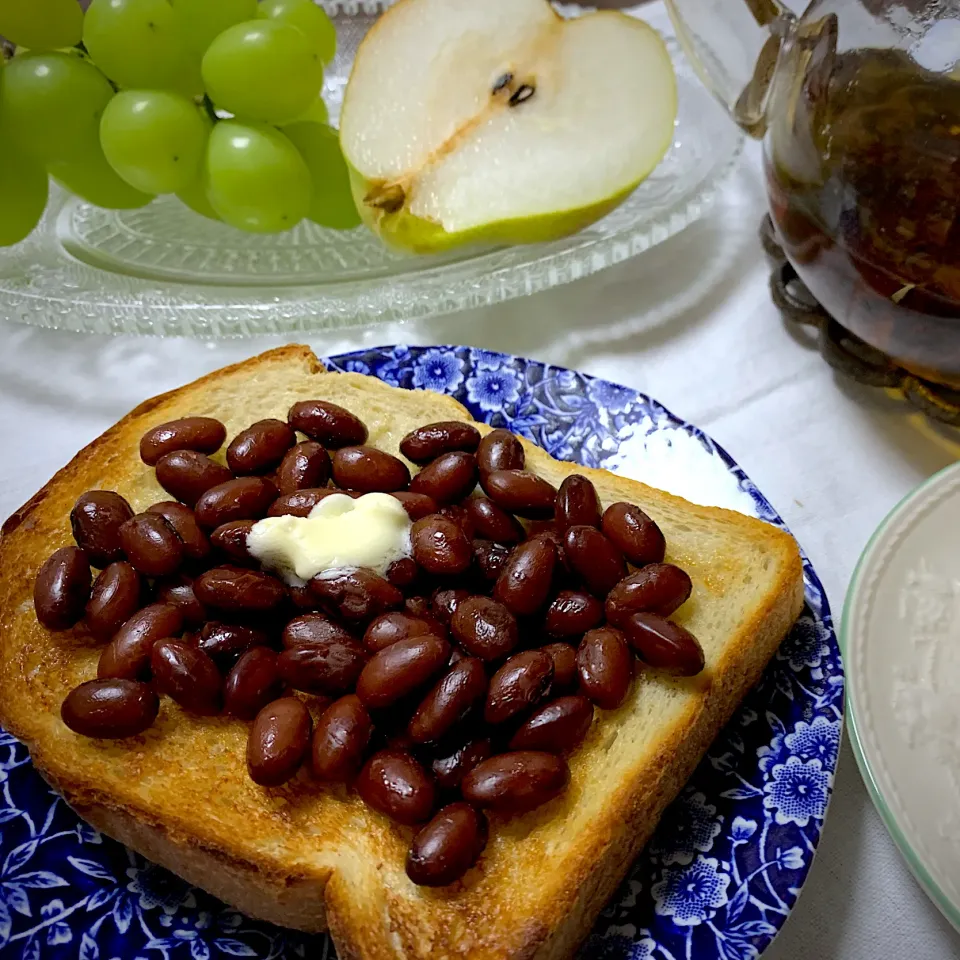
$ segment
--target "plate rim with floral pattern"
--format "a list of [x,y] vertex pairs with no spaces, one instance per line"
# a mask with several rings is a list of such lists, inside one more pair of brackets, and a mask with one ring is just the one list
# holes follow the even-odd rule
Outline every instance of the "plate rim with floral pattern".
[[[712,746],[597,921],[579,956],[599,960],[755,960],[768,946],[790,914],[818,847],[837,763],[843,719],[844,679],[840,652],[824,587],[804,554],[806,607],[760,681]],[[24,960],[109,960],[220,960],[225,957],[333,959],[335,954],[328,937],[312,937],[252,920],[98,833],[78,819],[32,769],[25,747],[0,730],[0,951],[19,947]],[[325,360],[330,370],[368,373],[404,389],[431,389],[457,397],[478,420],[510,428],[542,445],[555,456],[591,466],[624,467],[617,459],[625,441],[646,443],[653,437],[687,444],[723,465],[719,471],[759,518],[786,529],[778,514],[730,455],[703,432],[641,392],[571,370],[477,348],[388,346],[358,350]]]

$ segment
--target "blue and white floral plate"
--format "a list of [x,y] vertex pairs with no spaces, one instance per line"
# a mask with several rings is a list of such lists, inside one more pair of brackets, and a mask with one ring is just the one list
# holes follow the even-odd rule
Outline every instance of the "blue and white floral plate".
[[[805,560],[806,609],[755,689],[713,746],[597,924],[581,955],[592,960],[754,960],[769,944],[792,910],[819,841],[839,754],[845,678],[823,585]],[[91,829],[76,817],[33,770],[24,746],[0,732],[0,953],[4,958],[92,960],[208,960],[235,957],[332,959],[335,953],[327,938],[312,938],[249,919]],[[700,502],[731,507],[783,526],[777,513],[729,455],[704,434],[641,393],[562,368],[466,347],[428,348],[389,347],[330,358],[330,368],[369,373],[402,388],[427,388],[454,395],[479,419],[526,435],[556,456],[651,481]]]

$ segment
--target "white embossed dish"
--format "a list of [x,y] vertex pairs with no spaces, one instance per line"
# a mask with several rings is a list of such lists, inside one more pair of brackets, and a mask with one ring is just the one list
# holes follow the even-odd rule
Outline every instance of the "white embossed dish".
[[880,814],[918,881],[952,924],[960,931],[960,462],[941,471],[906,497],[889,515],[868,544],[855,571],[846,600],[840,640],[847,671],[850,736],[859,766]]
[[[679,110],[673,146],[656,170],[626,203],[595,225],[570,238],[549,244],[478,251],[457,251],[434,257],[411,257],[390,251],[363,228],[341,233],[306,223],[287,233],[268,237],[246,234],[194,214],[172,198],[163,198],[138,211],[104,211],[57,190],[39,228],[23,243],[0,252],[0,315],[34,325],[89,332],[222,337],[270,333],[311,333],[373,322],[425,318],[520,297],[581,278],[650,249],[703,215],[740,152],[742,137],[700,82],[675,41],[664,9],[643,6],[643,16],[666,36],[678,72]],[[324,96],[335,119],[358,42],[389,0],[323,0],[337,24],[341,48],[326,78]]]

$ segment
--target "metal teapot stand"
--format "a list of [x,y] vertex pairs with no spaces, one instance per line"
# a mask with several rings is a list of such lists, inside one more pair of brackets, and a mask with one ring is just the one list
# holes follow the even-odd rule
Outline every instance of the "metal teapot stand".
[[759,230],[760,239],[766,253],[773,263],[770,284],[773,301],[786,321],[816,328],[818,349],[825,360],[834,369],[863,385],[898,390],[906,401],[930,418],[955,427],[960,427],[960,391],[920,378],[899,366],[886,355],[849,332],[819,304],[800,279],[779,245],[771,218],[766,214]]

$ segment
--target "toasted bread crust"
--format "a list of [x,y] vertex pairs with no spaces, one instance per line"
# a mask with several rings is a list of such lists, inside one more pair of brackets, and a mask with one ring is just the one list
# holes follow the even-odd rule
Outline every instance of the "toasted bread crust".
[[494,825],[492,842],[477,868],[450,890],[426,891],[413,887],[402,872],[410,831],[395,828],[344,790],[319,788],[303,773],[287,786],[266,791],[249,781],[242,761],[247,725],[227,718],[195,718],[165,701],[157,725],[141,737],[117,743],[84,740],[69,733],[59,720],[59,704],[71,686],[94,675],[98,651],[82,627],[54,636],[39,626],[31,609],[33,574],[46,556],[71,540],[68,515],[76,497],[91,487],[117,489],[139,510],[165,496],[137,455],[140,436],[155,423],[190,414],[220,416],[231,436],[257,418],[284,415],[294,399],[327,398],[356,410],[371,425],[371,443],[394,452],[408,429],[430,420],[471,418],[451,397],[399,390],[355,374],[327,374],[308,348],[290,345],[225,369],[142,404],[85,449],[4,525],[0,541],[0,722],[29,746],[34,764],[75,809],[93,825],[255,917],[314,933],[330,928],[342,960],[563,958],[571,954],[723,724],[758,676],[802,607],[802,569],[796,544],[779,530],[738,514],[696,506],[622,477],[557,462],[525,440],[529,465],[554,482],[575,471],[592,477],[606,502],[624,498],[641,504],[664,528],[672,558],[688,569],[695,583],[694,599],[679,613],[704,643],[708,669],[692,682],[642,676],[624,708],[599,715],[584,746],[571,758],[572,784],[565,796],[526,817]]

